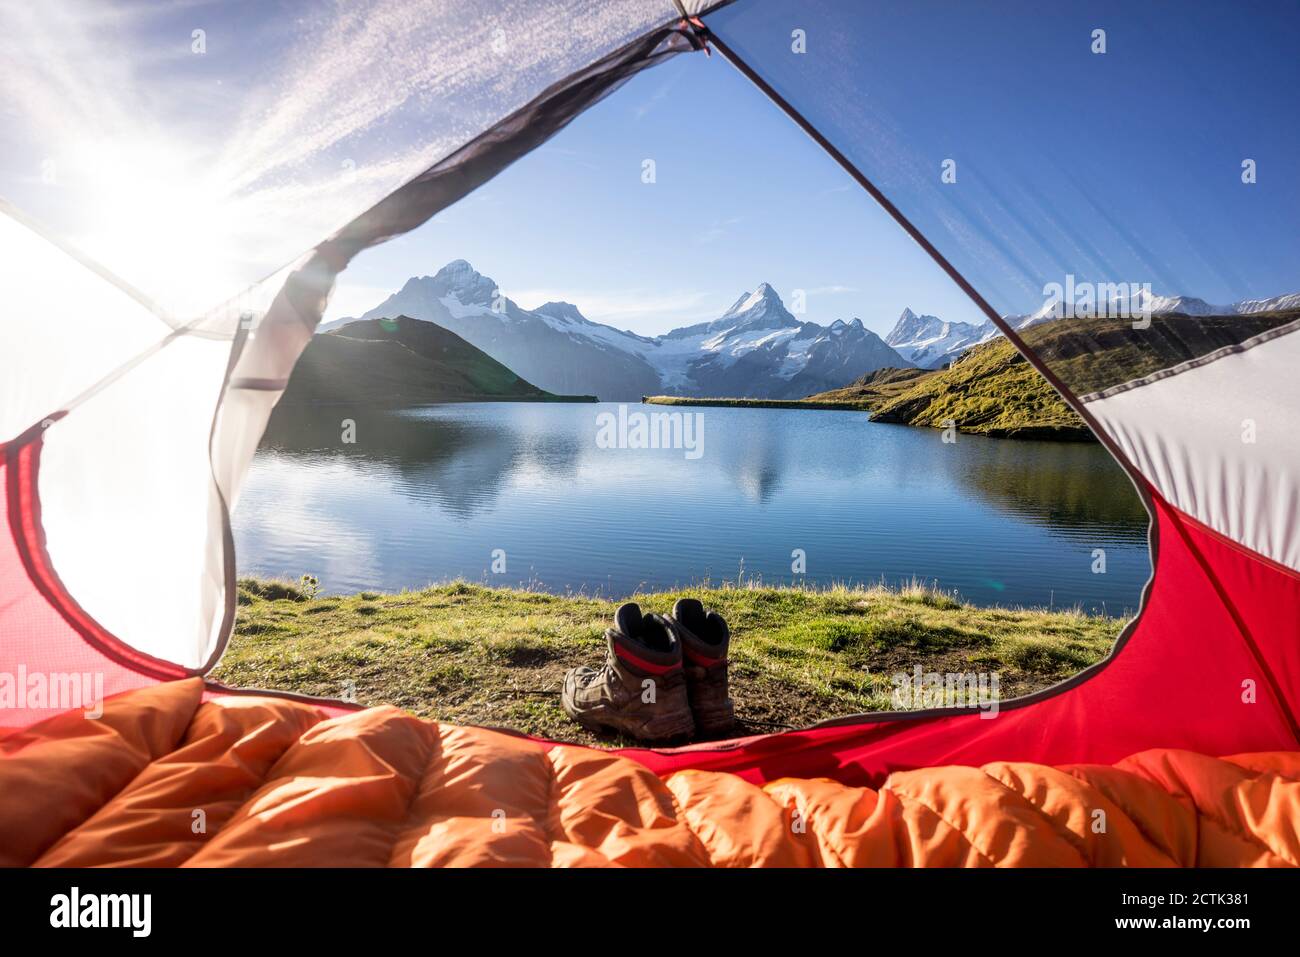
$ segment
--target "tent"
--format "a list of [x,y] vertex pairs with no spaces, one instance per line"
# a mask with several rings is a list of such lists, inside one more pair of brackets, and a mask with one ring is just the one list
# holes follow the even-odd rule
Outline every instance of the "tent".
[[[536,147],[634,75],[680,54],[729,60],[886,209],[1075,408],[1128,473],[1150,511],[1153,570],[1140,609],[1107,659],[1058,686],[1002,705],[996,721],[973,709],[852,716],[793,732],[679,749],[621,751],[659,776],[687,770],[726,772],[758,786],[792,776],[878,788],[893,771],[1002,762],[1110,764],[1155,747],[1215,756],[1300,749],[1300,455],[1288,415],[1300,406],[1300,317],[1297,220],[1295,12],[1269,4],[1129,10],[1125,4],[1006,9],[1017,30],[1000,31],[983,10],[927,1],[900,11],[846,3],[515,0],[436,5],[377,0],[297,18],[270,7],[205,27],[186,11],[117,14],[69,1],[0,13],[4,168],[0,188],[0,486],[7,532],[0,536],[0,675],[100,675],[106,697],[204,678],[221,656],[236,614],[231,508],[271,410],[320,318],[336,278],[361,251],[412,230]],[[1237,304],[1219,309],[1186,297],[1151,323],[1150,291],[1129,296],[1124,314],[1075,323],[1071,336],[1045,343],[1017,311],[1028,290],[1150,280],[1162,290]],[[0,709],[10,745],[58,709],[23,695]],[[197,69],[185,84],[160,83],[160,62],[192,55]],[[994,128],[969,123],[973,101],[999,104]],[[351,711],[345,702],[315,702],[325,715]],[[1197,115],[1177,109],[1191,87]],[[209,699],[234,692],[205,683]],[[152,600],[135,599],[146,575]]]

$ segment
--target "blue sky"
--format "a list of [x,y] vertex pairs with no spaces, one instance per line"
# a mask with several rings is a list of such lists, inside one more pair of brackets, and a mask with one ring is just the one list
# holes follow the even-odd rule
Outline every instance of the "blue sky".
[[[1300,291],[1300,127],[1293,121],[1300,69],[1286,44],[1300,33],[1300,12],[1269,3],[1135,5],[1106,0],[1048,8],[1013,2],[995,18],[978,5],[919,0],[906,6],[753,0],[718,10],[709,24],[841,147],[1004,314],[1041,308],[1047,282],[1148,283],[1156,294],[1198,296],[1218,305]],[[717,316],[743,291],[767,280],[789,304],[794,289],[807,291],[807,318],[823,323],[855,316],[884,334],[904,307],[958,321],[983,318],[961,292],[836,165],[720,56],[684,55],[635,79],[552,141],[419,231],[362,257],[344,277],[330,317],[358,314],[412,275],[431,273],[451,258],[466,258],[526,307],[559,297],[576,303],[590,318],[649,334]],[[806,54],[791,50],[791,29],[806,31]],[[645,158],[656,163],[655,185],[639,180]],[[1242,183],[1242,161],[1258,165],[1257,183]],[[941,183],[941,166],[956,161],[957,183]],[[1105,53],[1093,52],[1096,29],[1105,29]]]
[[[554,298],[574,302],[589,318],[650,335],[720,315],[740,294],[768,281],[790,307],[793,289],[805,290],[807,319],[823,323],[856,317],[884,335],[904,308],[972,322],[982,319],[966,297],[845,173],[720,56],[682,55],[635,78],[546,144],[422,228],[360,256],[341,278],[327,318],[360,314],[414,275],[431,274],[450,259],[465,258],[526,308]],[[642,183],[643,161],[655,162],[655,183]]]
[[[1037,310],[1048,282],[1150,283],[1155,293],[1196,295],[1216,304],[1300,292],[1300,124],[1295,123],[1300,9],[1295,3],[1084,0],[1047,5],[1017,0],[990,5],[934,0],[892,4],[821,0],[743,0],[709,15],[709,24],[852,158],[1002,313]],[[400,184],[579,65],[659,21],[654,5],[595,4],[579,28],[541,3],[465,4],[395,0],[310,5],[202,0],[64,0],[0,6],[0,194],[182,317],[204,310],[286,265]],[[593,318],[649,334],[718,315],[742,292],[768,280],[787,301],[797,289],[807,292],[807,317],[820,322],[856,316],[883,333],[905,306],[951,319],[977,319],[974,307],[845,174],[722,58],[688,54],[641,74],[550,142],[415,234],[364,255],[342,279],[330,318],[370,308],[410,276],[431,273],[451,258],[467,258],[525,306],[565,297]],[[1240,181],[1244,159],[1258,162],[1257,183]],[[640,182],[645,159],[656,161],[656,184]],[[940,183],[941,164],[954,160],[957,182]],[[1090,50],[1094,30],[1106,30],[1106,53]],[[806,52],[791,50],[792,29],[806,32]]]
[[[710,27],[792,101],[891,198],[1000,312],[1023,312],[1042,304],[1043,284],[1071,274],[1086,282],[1149,282],[1157,294],[1188,294],[1218,304],[1300,291],[1300,125],[1296,121],[1300,63],[1291,51],[1300,37],[1300,5],[1264,0],[1149,2],[1093,0],[1047,4],[1010,0],[995,5],[932,0],[893,4],[806,0],[754,0],[724,8],[710,17]],[[944,185],[938,171],[947,158],[956,163],[957,182]],[[791,53],[792,29],[806,33],[806,53]],[[1242,183],[1242,163],[1255,161],[1258,181]]]

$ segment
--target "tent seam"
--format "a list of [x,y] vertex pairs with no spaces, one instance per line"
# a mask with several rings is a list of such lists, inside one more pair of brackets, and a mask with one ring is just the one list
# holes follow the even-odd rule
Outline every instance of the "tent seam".
[[1021,801],[1045,822],[1046,829],[1055,833],[1066,844],[1074,849],[1083,865],[1088,867],[1095,866],[1095,859],[1088,853],[1086,843],[1074,832],[1067,827],[1060,824],[1039,805],[1029,798],[1028,793],[1016,789],[987,770],[987,766],[981,766],[978,770],[1008,793]]
[[684,806],[677,800],[677,796],[669,786],[666,778],[655,776],[661,786],[668,795],[674,810],[676,818],[691,837],[693,843],[700,852],[705,866],[713,866],[713,857],[703,840],[691,824]]
[[421,774],[414,782],[403,819],[394,830],[392,842],[389,848],[386,867],[395,867],[395,857],[399,843],[411,832],[418,829],[419,821],[415,816],[414,809],[422,790],[424,783],[435,773],[434,766],[435,761],[442,756],[444,751],[440,723],[433,721],[425,722],[432,728],[430,748]]
[[1092,403],[1206,366],[1229,356],[1243,353],[1278,338],[1300,331],[1300,318],[1264,331],[1239,343],[1226,346],[1200,356],[1141,377],[1081,396],[1078,400],[1083,403]]
[[972,837],[923,799],[901,790],[892,785],[887,788],[901,804],[905,800],[926,810],[958,836],[982,859],[991,867],[996,868],[998,865],[994,858],[977,845]]
[[8,525],[25,572],[41,597],[87,645],[128,670],[157,681],[183,680],[198,673],[139,650],[114,635],[76,601],[61,580],[48,553],[41,521],[41,503],[38,478],[42,438],[38,432],[21,445],[11,443],[3,447],[7,460],[5,480],[8,484]]
[[[1100,787],[1097,783],[1086,777],[1077,768],[1071,768],[1066,772],[1095,790],[1101,797],[1120,811],[1144,840],[1166,858],[1174,866],[1186,866],[1166,843],[1157,839],[1144,825],[1126,802],[1113,793]],[[1140,780],[1144,780],[1138,775],[1125,771],[1120,771]],[[1197,847],[1193,849],[1195,854],[1199,845],[1199,835],[1196,836]],[[1163,792],[1174,799],[1178,804],[1176,796]],[[1190,809],[1195,815],[1195,804]]]
[[[883,193],[841,152],[715,33],[706,27],[704,33],[727,59],[855,180],[931,258],[986,315],[1033,368],[1037,370],[1083,420],[1128,476],[1148,512],[1148,552],[1151,559],[1151,572],[1142,589],[1137,610],[1123,628],[1106,658],[1056,685],[1005,703],[1004,709],[1024,707],[1069,691],[1081,685],[1115,661],[1141,623],[1154,587],[1159,559],[1159,524],[1149,482],[1114,439],[1100,424],[1078,398],[1032,350],[965,278]],[[896,713],[874,714],[866,713],[814,723],[811,728],[864,725],[881,725],[903,720],[926,720],[946,716],[939,713]],[[732,748],[702,749],[706,753],[718,753]]]

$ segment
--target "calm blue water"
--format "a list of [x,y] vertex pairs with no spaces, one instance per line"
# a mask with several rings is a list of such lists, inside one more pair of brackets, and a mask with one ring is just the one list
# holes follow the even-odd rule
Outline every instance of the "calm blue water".
[[[599,413],[617,411],[617,405],[495,403],[428,406],[396,412],[318,410],[277,418],[257,455],[234,519],[240,573],[290,577],[312,572],[328,593],[401,589],[453,578],[619,597],[640,589],[750,578],[772,583],[892,582],[924,578],[980,604],[1073,606],[1119,613],[1135,608],[1148,573],[1145,512],[1127,479],[1100,446],[960,437],[947,445],[934,430],[870,423],[865,413],[766,409],[686,409],[703,415],[702,454],[693,460],[682,450],[601,448],[597,440]],[[356,444],[341,442],[343,416],[356,420]],[[806,555],[806,575],[791,572],[796,548]],[[1105,574],[1093,573],[1095,548],[1105,550]],[[505,551],[505,573],[492,571],[496,549]],[[632,404],[628,412],[671,410]]]

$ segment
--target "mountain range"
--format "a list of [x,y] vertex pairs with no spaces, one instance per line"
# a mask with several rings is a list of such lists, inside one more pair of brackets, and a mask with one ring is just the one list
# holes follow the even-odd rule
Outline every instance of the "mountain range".
[[[363,321],[401,315],[443,326],[543,390],[556,393],[594,394],[605,400],[627,400],[660,393],[684,396],[742,395],[766,398],[796,398],[847,384],[877,368],[911,364],[857,318],[825,326],[796,319],[766,282],[743,294],[719,318],[650,338],[592,321],[570,302],[549,302],[528,311],[500,293],[498,285],[463,260],[453,261],[431,276],[411,277],[400,290],[360,317]],[[321,326],[326,333],[356,320],[342,319]]]
[[[905,308],[885,341],[914,365],[924,369],[939,369],[949,364],[975,346],[999,337],[1000,331],[989,319],[980,323],[950,322],[931,315],[918,315]],[[1244,300],[1227,305],[1214,305],[1196,297],[1184,296],[1161,296],[1141,291],[1130,299],[1122,297],[1109,299],[1103,312],[1112,317],[1145,311],[1152,316],[1182,315],[1194,318],[1248,316],[1286,312],[1300,308],[1300,293],[1280,296],[1265,300]],[[1018,331],[1054,320],[1064,313],[1059,300],[1050,300],[1035,313],[1003,316],[1003,320]],[[1098,317],[1090,321],[1104,321]]]
[[905,308],[885,341],[913,365],[927,369],[936,369],[950,362],[973,346],[993,338],[1000,333],[989,319],[977,324],[946,321],[932,315],[917,315],[909,308]]
[[[809,397],[804,402],[813,407],[867,409],[873,421],[939,428],[953,425],[959,430],[988,436],[1091,440],[1091,430],[1029,361],[1003,336],[977,344],[942,369],[879,370],[845,387]],[[1286,296],[1269,302],[1281,308],[1252,308],[1255,303],[1240,303],[1233,307],[1207,307],[1201,315],[1188,314],[1192,307],[1185,299],[1172,307],[1178,311],[1152,312],[1150,325],[1137,329],[1128,318],[1066,318],[1019,323],[1019,332],[1029,347],[1076,394],[1085,396],[1238,344],[1300,317],[1300,296]],[[936,330],[923,321],[934,317],[912,317],[919,336]]]
[[[634,400],[651,393],[685,397],[745,397],[769,399],[796,399],[846,386],[881,368],[941,369],[971,349],[1001,335],[992,322],[955,322],[905,309],[883,340],[856,318],[823,325],[795,318],[767,282],[742,295],[718,318],[650,338],[590,320],[574,304],[556,300],[528,310],[502,294],[497,283],[464,260],[454,260],[431,276],[414,277],[360,318],[368,321],[400,315],[433,323],[452,332],[537,387],[550,393],[595,395],[604,400]],[[1152,315],[1225,316],[1272,312],[1300,306],[1300,294],[1214,306],[1194,297],[1141,295],[1131,306],[1149,308]],[[1012,327],[1022,329],[1055,319],[1056,303],[1051,301],[1035,313],[1003,317]],[[322,333],[356,321],[348,317],[321,326]]]

